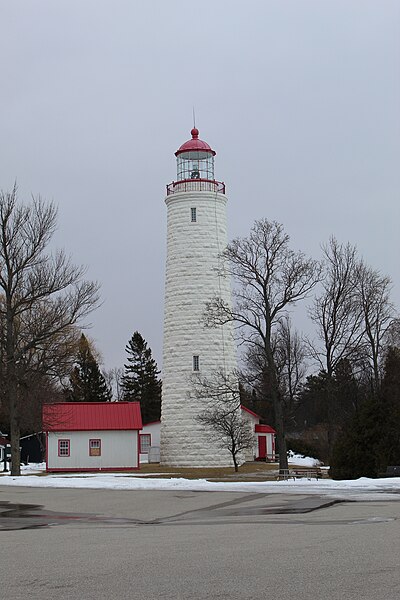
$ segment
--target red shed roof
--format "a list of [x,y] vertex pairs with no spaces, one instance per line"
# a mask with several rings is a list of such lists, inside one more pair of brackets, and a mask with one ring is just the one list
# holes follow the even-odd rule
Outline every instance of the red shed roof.
[[138,430],[142,429],[142,422],[139,402],[101,402],[97,403],[91,402],[87,403],[77,402],[67,403],[49,404],[43,406],[43,427],[44,431],[72,431],[105,430]]
[[184,152],[197,151],[205,152],[214,156],[215,156],[216,152],[212,150],[209,144],[198,138],[199,132],[197,128],[193,128],[191,131],[192,139],[187,141],[183,144],[180,147],[175,153],[176,156]]
[[263,424],[256,424],[255,427],[255,432],[262,433],[273,433],[275,434],[276,432],[271,426]]
[[260,420],[261,418],[261,416],[254,412],[249,409],[243,405],[241,405],[241,409],[245,411],[255,417]]

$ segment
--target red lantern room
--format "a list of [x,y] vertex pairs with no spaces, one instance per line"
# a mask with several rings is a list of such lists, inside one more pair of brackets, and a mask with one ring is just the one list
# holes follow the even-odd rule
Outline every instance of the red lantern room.
[[216,153],[206,142],[199,139],[199,132],[197,128],[193,128],[191,131],[192,138],[184,143],[180,147],[175,153],[177,160],[177,181],[172,183],[167,186],[167,195],[181,191],[215,191],[225,193],[225,187],[223,183],[215,181],[214,172],[214,157]]
[[177,158],[177,177],[178,181],[199,179],[214,181],[214,157],[216,153],[207,143],[199,139],[199,132],[196,127],[191,130],[192,139],[187,141],[177,150],[175,154]]

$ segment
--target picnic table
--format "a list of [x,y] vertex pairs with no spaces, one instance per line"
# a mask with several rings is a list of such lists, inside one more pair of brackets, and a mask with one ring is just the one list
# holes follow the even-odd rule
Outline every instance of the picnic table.
[[316,479],[322,479],[323,475],[322,470],[318,467],[294,467],[290,469],[281,469],[277,477],[277,480],[286,480],[299,478]]

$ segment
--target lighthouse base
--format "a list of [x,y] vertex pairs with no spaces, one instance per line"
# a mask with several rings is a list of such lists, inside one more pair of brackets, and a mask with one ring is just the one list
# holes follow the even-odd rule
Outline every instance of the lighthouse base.
[[[185,468],[232,467],[234,466],[232,455],[227,449],[228,443],[225,443],[223,448],[220,440],[217,441],[210,433],[204,430],[202,425],[192,420],[188,427],[181,427],[185,424],[176,420],[173,424],[162,421],[161,425],[160,464],[165,466]],[[237,463],[242,465],[245,456],[241,454],[237,456]]]

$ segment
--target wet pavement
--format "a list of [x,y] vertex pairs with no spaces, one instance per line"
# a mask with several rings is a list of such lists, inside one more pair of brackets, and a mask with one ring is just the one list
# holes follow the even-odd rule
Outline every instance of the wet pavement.
[[308,494],[170,491],[166,492],[72,489],[9,488],[0,486],[0,539],[4,550],[0,562],[1,597],[16,600],[105,600],[114,599],[175,600],[252,600],[269,596],[285,600],[305,600],[326,598],[333,600],[391,600],[400,597],[400,576],[398,565],[400,530],[400,498],[365,501],[365,494],[361,502]]
[[[90,525],[126,526],[155,525],[190,524],[199,523],[203,524],[230,520],[232,524],[251,518],[272,515],[282,515],[305,514],[341,503],[343,499],[338,499],[314,496],[279,498],[275,496],[271,497],[265,494],[246,494],[237,498],[198,509],[179,512],[173,515],[151,519],[132,518],[86,513],[59,512],[46,509],[41,505],[36,504],[14,503],[6,501],[0,501],[0,531],[5,530],[10,531],[15,530],[51,527],[72,523]],[[188,496],[180,494],[178,498],[183,499]]]

